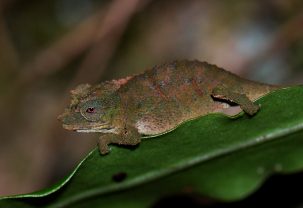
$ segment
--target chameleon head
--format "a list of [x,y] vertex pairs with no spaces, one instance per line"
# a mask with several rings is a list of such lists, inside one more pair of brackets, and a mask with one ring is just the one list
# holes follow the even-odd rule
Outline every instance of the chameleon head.
[[112,124],[112,120],[118,112],[117,108],[119,101],[119,96],[113,91],[105,90],[103,86],[100,85],[93,87],[89,85],[79,85],[76,89],[71,91],[71,103],[69,107],[64,110],[66,111],[57,118],[62,122],[65,129],[80,132],[92,132],[111,133],[115,133],[115,128]]

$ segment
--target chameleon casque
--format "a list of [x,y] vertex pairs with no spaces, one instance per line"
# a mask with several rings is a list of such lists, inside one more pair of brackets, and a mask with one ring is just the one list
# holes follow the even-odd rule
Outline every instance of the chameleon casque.
[[181,60],[157,66],[140,74],[128,77],[118,80],[107,81],[94,86],[87,84],[80,85],[75,89],[71,91],[71,103],[64,113],[57,118],[62,121],[64,129],[73,130],[79,132],[98,132],[103,134],[99,140],[99,149],[101,154],[107,154],[109,150],[108,144],[131,145],[136,145],[140,143],[142,135],[151,136],[163,134],[172,130],[185,121],[193,119],[214,112],[220,112],[228,107],[227,103],[233,103],[239,105],[244,112],[251,116],[255,114],[259,109],[259,105],[252,102],[273,90],[280,88],[272,85],[263,84],[243,79],[223,69],[205,62]]

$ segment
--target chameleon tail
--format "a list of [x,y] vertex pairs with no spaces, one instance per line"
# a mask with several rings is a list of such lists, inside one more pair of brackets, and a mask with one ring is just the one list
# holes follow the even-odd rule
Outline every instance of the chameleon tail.
[[253,101],[258,99],[273,91],[284,88],[285,86],[274,85],[270,85],[256,82],[248,81],[249,82],[245,82],[242,87],[244,92],[249,99]]

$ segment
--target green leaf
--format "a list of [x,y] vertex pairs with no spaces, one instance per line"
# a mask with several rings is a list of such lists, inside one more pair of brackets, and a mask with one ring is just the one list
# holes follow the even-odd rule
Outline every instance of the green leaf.
[[[161,197],[180,192],[192,192],[223,200],[229,201],[241,199],[256,190],[268,176],[274,173],[291,173],[303,169],[303,112],[302,108],[303,98],[303,87],[293,87],[274,92],[256,101],[262,105],[260,112],[253,117],[242,114],[236,118],[230,118],[220,114],[212,114],[185,123],[170,133],[156,137],[145,139],[136,149],[129,149],[121,147],[113,146],[110,154],[102,157],[95,148],[78,166],[72,174],[53,187],[42,191],[30,194],[5,197],[0,200],[0,207],[84,207],[135,207],[148,207]],[[117,183],[112,177],[123,180]]]

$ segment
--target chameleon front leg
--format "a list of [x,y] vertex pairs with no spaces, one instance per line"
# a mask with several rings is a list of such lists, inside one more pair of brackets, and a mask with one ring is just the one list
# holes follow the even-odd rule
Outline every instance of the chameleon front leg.
[[102,155],[109,153],[109,149],[108,145],[110,144],[129,145],[135,145],[139,144],[141,140],[141,136],[136,128],[132,127],[126,127],[118,134],[114,134],[112,133],[103,135],[99,138],[99,142],[98,144],[99,150]]
[[221,87],[221,86],[213,89],[212,94],[213,97],[229,101],[233,102],[239,105],[240,107],[243,111],[251,116],[255,114],[260,108],[260,106],[259,105],[254,103],[244,94],[238,93],[228,89],[229,88]]

